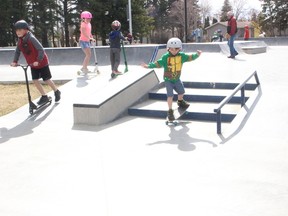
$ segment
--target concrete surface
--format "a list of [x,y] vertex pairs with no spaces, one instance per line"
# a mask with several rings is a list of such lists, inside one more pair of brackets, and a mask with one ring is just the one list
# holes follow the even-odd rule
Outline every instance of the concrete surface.
[[[85,94],[85,87],[92,82],[77,77],[75,72],[79,66],[60,66],[51,72],[56,76],[74,79],[61,87],[62,96],[61,103],[52,105],[36,115],[29,117],[27,105],[12,113],[0,118],[0,216],[68,216],[91,215],[127,216],[142,215],[189,216],[193,215],[202,216],[286,216],[288,212],[288,111],[287,92],[288,88],[287,57],[288,47],[269,47],[267,53],[254,55],[241,54],[234,60],[228,59],[225,55],[218,53],[204,53],[197,61],[185,64],[181,80],[231,82],[239,81],[254,69],[258,71],[261,87],[241,111],[232,124],[225,125],[222,136],[216,135],[216,125],[204,122],[184,122],[176,127],[167,127],[162,119],[137,118],[126,116],[103,126],[73,126],[72,103]],[[22,79],[21,70],[0,66],[1,79],[15,79],[15,75]],[[101,75],[92,79],[103,79],[103,85],[109,82],[110,71],[108,67],[101,67]],[[131,66],[131,72],[137,72],[138,66]],[[161,78],[163,70],[156,70]]]

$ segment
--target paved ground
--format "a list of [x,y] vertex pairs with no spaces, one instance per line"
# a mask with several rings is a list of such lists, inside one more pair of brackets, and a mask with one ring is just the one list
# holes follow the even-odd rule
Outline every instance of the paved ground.
[[[177,215],[218,216],[286,216],[288,212],[288,133],[288,105],[286,93],[288,89],[287,56],[288,47],[270,47],[266,54],[250,55],[241,54],[236,60],[227,59],[224,55],[215,53],[205,53],[196,61],[185,65],[183,71],[183,80],[232,82],[241,81],[252,71],[257,70],[262,86],[250,99],[233,123],[224,126],[222,135],[216,135],[216,123],[187,122],[175,127],[167,127],[162,120],[125,116],[109,124],[97,127],[73,126],[72,104],[74,100],[86,94],[84,86],[89,85],[89,81],[74,76],[78,66],[60,66],[53,68],[54,78],[59,77],[73,80],[61,87],[63,98],[59,104],[54,104],[33,117],[28,117],[28,107],[25,106],[10,114],[0,118],[0,216],[53,216],[105,215],[113,216],[158,215],[173,216]],[[0,66],[1,80],[7,79],[9,73],[12,80],[21,79],[22,74],[20,69]],[[93,78],[109,83],[109,68],[103,66],[101,76]],[[131,72],[140,72],[138,66],[131,66]],[[156,70],[161,78],[162,70]]]

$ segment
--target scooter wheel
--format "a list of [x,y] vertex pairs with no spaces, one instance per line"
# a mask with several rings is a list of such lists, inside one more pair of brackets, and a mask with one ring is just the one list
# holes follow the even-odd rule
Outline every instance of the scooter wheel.
[[29,113],[32,115],[34,110],[33,109],[31,106],[29,109]]

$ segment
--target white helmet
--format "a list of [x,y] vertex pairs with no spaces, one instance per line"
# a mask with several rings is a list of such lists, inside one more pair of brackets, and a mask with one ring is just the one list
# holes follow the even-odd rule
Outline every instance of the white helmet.
[[167,43],[167,47],[168,49],[171,48],[178,48],[182,49],[182,43],[180,39],[175,37],[174,38],[170,38]]

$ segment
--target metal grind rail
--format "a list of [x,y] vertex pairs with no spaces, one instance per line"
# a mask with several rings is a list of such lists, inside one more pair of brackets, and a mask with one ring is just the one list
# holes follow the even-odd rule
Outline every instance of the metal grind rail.
[[250,79],[254,76],[256,81],[257,86],[261,85],[260,84],[259,79],[257,73],[257,71],[254,71],[251,75],[236,87],[231,94],[227,96],[222,100],[218,106],[218,108],[214,109],[214,111],[216,114],[217,130],[217,134],[221,134],[221,125],[222,121],[221,116],[221,110],[233,97],[238,91],[241,91],[241,106],[242,108],[245,104],[245,86]]

